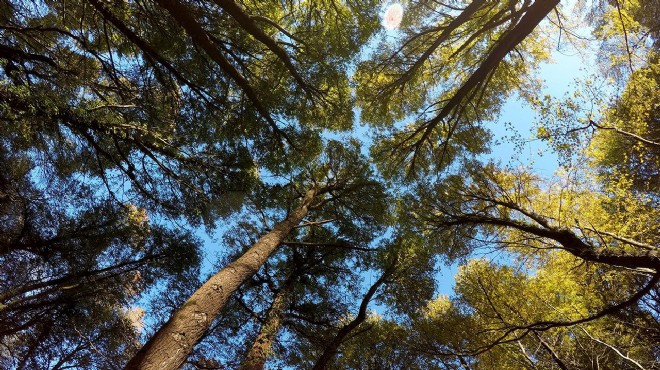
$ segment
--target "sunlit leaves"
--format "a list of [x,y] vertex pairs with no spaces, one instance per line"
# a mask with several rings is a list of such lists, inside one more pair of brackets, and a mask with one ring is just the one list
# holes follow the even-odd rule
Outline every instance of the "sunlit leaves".
[[[357,94],[363,120],[375,126],[391,127],[380,136],[391,142],[386,153],[397,159],[392,171],[409,178],[439,171],[448,167],[458,158],[484,152],[481,143],[458,139],[451,145],[455,133],[471,131],[473,137],[487,137],[481,124],[496,118],[503,101],[515,91],[526,97],[531,97],[538,84],[531,75],[537,65],[548,57],[545,38],[536,33],[511,48],[516,50],[504,51],[500,42],[514,35],[521,19],[526,15],[528,4],[505,3],[497,4],[475,0],[461,8],[423,2],[407,4],[406,18],[400,35],[394,38],[384,35],[375,46],[368,60],[361,64],[355,76],[358,83]],[[477,72],[481,74],[477,82],[472,75]],[[447,151],[449,144],[459,150]]]
[[617,103],[607,110],[592,146],[594,157],[606,180],[616,183],[629,177],[634,188],[640,191],[657,193],[658,189],[660,165],[660,149],[658,125],[658,105],[657,92],[660,73],[660,67],[653,56],[648,66],[637,71],[632,75],[623,93]]

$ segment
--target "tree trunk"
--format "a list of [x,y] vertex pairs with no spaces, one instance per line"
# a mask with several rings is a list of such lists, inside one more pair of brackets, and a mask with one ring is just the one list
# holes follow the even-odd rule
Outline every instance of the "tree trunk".
[[265,322],[263,323],[257,336],[254,342],[241,366],[241,370],[262,370],[268,357],[273,342],[281,326],[283,315],[288,304],[295,280],[295,276],[291,276],[286,281],[282,287],[278,290],[270,307],[267,313]]
[[307,191],[299,207],[292,211],[288,217],[260,239],[247,251],[240,257],[214,275],[195,292],[150,339],[127,364],[125,369],[156,370],[175,370],[181,366],[218,315],[231,295],[241,284],[255,274],[295,227],[307,215],[310,205],[318,193],[315,188]]
[[560,0],[537,0],[530,5],[520,21],[515,27],[504,34],[497,42],[485,59],[456,92],[445,105],[437,116],[432,119],[428,122],[427,129],[424,135],[424,140],[430,135],[430,131],[451,114],[451,112],[462,104],[469,94],[476,88],[484,88],[483,84],[488,80],[488,76],[493,73],[505,57],[519,45],[560,2]]

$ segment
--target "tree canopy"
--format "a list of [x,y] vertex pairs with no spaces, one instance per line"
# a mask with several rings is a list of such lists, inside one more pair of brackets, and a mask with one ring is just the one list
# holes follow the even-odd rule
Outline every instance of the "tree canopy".
[[[387,4],[376,0],[131,0],[0,0],[0,367],[10,369],[464,369],[660,369],[660,85],[658,1],[620,0],[573,2],[554,0],[406,0],[400,24],[381,25]],[[590,75],[565,88],[566,96],[544,93],[544,66],[566,49],[580,55]],[[532,140],[554,154],[554,176],[543,175],[520,150],[514,167],[498,151],[503,143],[521,149]],[[505,137],[500,113],[512,102],[536,111],[534,122],[513,122],[516,132]],[[441,290],[448,266],[458,266],[453,291]]]

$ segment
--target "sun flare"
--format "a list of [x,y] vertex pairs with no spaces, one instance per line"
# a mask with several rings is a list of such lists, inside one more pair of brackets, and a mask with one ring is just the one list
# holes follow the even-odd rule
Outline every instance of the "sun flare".
[[397,29],[402,21],[403,13],[403,8],[401,4],[395,3],[388,6],[384,14],[383,19],[383,25],[386,29],[391,30]]

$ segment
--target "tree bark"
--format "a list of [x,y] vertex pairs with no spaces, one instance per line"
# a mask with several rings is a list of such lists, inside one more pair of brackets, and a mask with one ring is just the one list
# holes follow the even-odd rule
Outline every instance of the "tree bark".
[[274,299],[267,313],[265,322],[263,323],[257,336],[254,342],[241,366],[241,370],[262,370],[270,353],[271,347],[280,328],[285,311],[289,301],[294,284],[295,276],[291,276],[285,282],[275,295]]
[[440,223],[446,226],[457,226],[470,224],[479,225],[492,225],[516,229],[537,236],[554,240],[560,244],[564,250],[586,261],[634,269],[648,269],[660,273],[660,252],[653,250],[631,250],[613,249],[604,247],[598,248],[588,244],[570,230],[557,228],[549,226],[541,227],[511,219],[477,215],[463,215],[461,216],[454,216],[454,220]]
[[221,311],[232,293],[244,282],[255,274],[295,227],[308,213],[310,207],[317,194],[323,192],[313,188],[305,193],[301,204],[283,221],[278,224],[269,232],[260,239],[247,251],[240,257],[214,275],[195,292],[150,339],[135,355],[128,363],[124,369],[157,370],[174,370],[179,368],[208,329],[213,321]]

